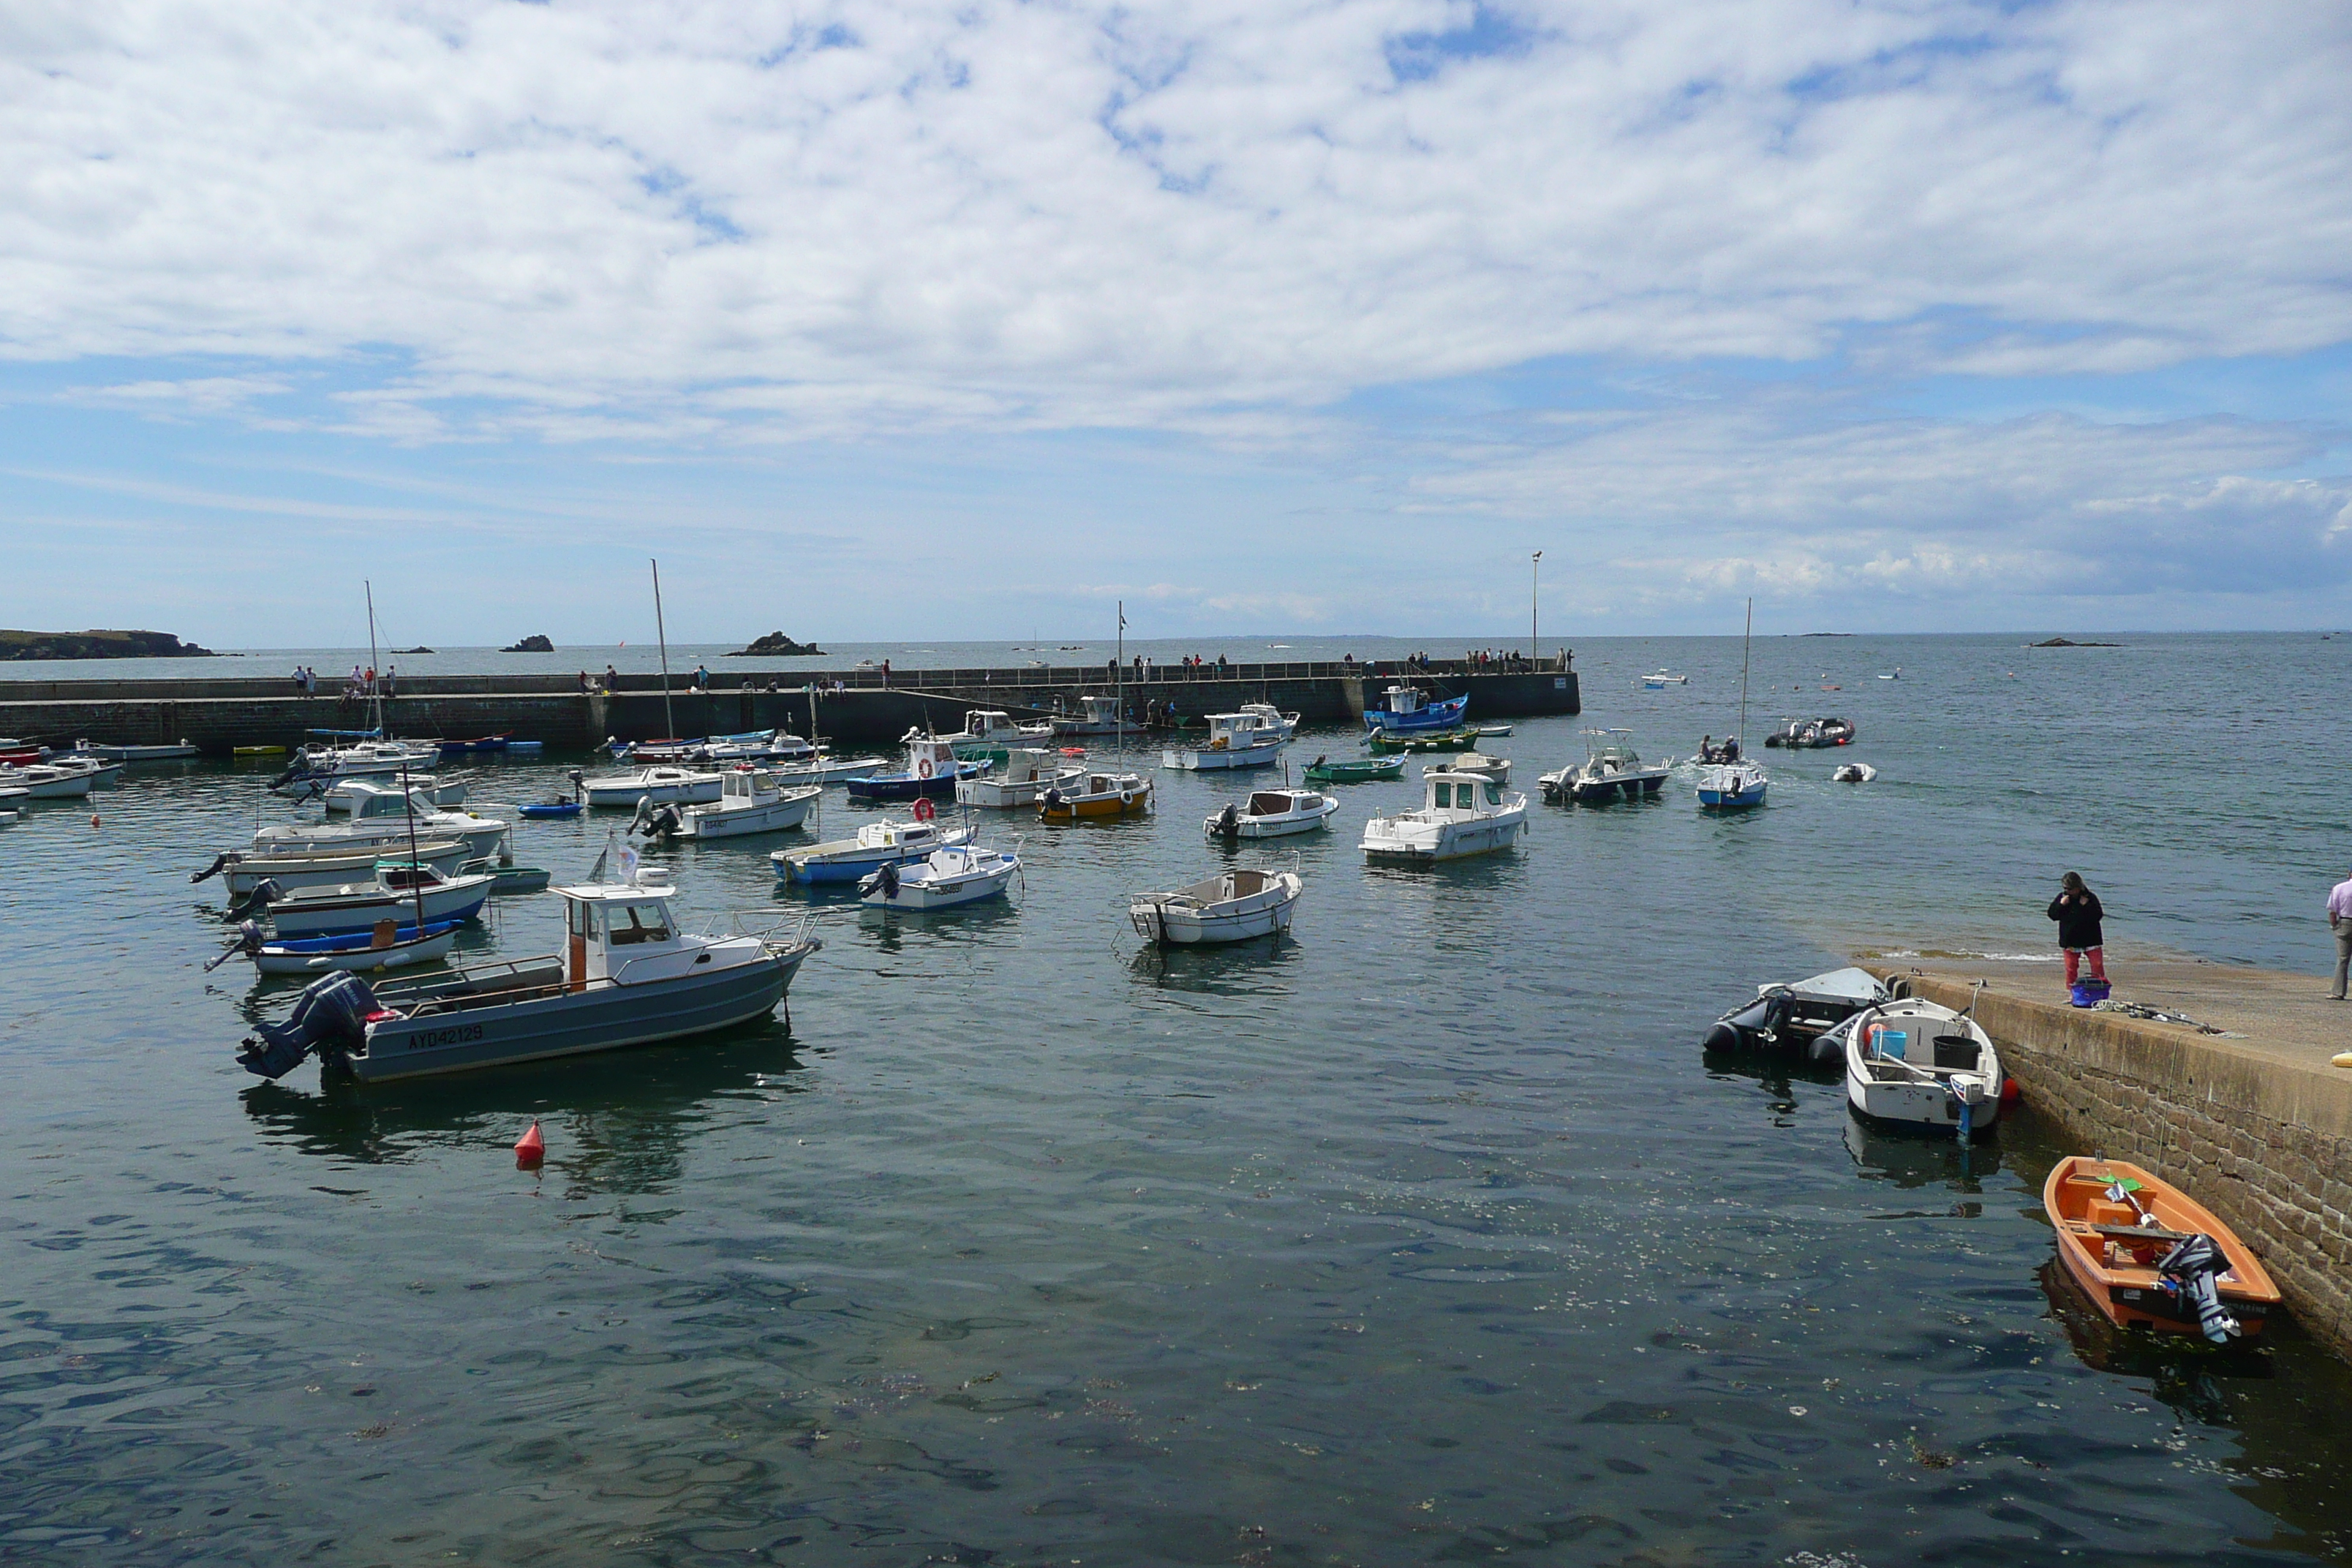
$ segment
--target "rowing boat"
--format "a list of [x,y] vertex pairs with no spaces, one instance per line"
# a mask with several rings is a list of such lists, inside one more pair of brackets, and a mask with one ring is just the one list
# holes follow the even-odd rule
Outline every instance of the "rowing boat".
[[2228,1330],[2216,1331],[2211,1310],[2200,1314],[2182,1244],[2203,1238],[2218,1252],[2219,1271],[2209,1273],[2221,1313],[2244,1336],[2258,1334],[2281,1294],[2253,1253],[2209,1210],[2143,1167],[2120,1160],[2072,1156],[2060,1161],[2044,1183],[2044,1210],[2056,1234],[2059,1258],[2068,1273],[2108,1320],[2123,1327],[2144,1326],[2164,1332],[2228,1338]]

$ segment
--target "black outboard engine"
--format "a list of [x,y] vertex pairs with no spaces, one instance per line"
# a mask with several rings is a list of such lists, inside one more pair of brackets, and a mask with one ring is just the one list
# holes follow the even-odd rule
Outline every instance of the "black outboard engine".
[[1217,817],[1217,831],[1223,837],[1234,838],[1238,837],[1239,815],[1234,804],[1228,801]]
[[249,917],[257,917],[264,914],[271,904],[286,897],[285,889],[273,878],[264,878],[255,886],[238,912]]
[[208,868],[191,876],[190,880],[192,884],[199,883],[223,872],[232,861],[229,854],[224,853],[217,857],[215,862]]
[[649,799],[641,802],[637,814],[632,824],[632,830],[646,837],[670,837],[677,835],[683,826],[683,816],[675,805],[666,804],[656,806]]
[[284,1025],[262,1024],[239,1045],[238,1061],[248,1071],[272,1080],[282,1077],[315,1050],[329,1068],[343,1068],[352,1051],[364,1047],[367,1017],[378,1009],[376,1000],[370,987],[355,974],[339,971],[312,983],[304,990]]
[[885,862],[879,869],[879,886],[886,899],[895,900],[900,890],[901,882],[898,867],[896,862]]

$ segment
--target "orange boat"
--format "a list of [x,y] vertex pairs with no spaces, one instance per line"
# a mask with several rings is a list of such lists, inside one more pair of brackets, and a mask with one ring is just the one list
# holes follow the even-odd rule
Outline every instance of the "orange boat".
[[2207,1209],[2142,1167],[2125,1161],[2071,1156],[2059,1162],[2044,1184],[2044,1208],[2057,1234],[2058,1255],[2069,1274],[2106,1317],[2121,1327],[2141,1326],[2173,1333],[2201,1335],[2198,1308],[2186,1291],[2168,1289],[2155,1265],[2179,1243],[2199,1234],[2211,1240],[2229,1266],[2213,1279],[2220,1300],[2248,1337],[2258,1334],[2281,1295],[2255,1256]]

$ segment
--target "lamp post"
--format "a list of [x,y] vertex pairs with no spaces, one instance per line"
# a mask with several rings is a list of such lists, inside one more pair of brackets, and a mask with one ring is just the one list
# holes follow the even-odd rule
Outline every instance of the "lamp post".
[[1539,640],[1538,634],[1538,608],[1539,598],[1539,565],[1543,552],[1539,550],[1533,552],[1531,561],[1530,660],[1540,663]]

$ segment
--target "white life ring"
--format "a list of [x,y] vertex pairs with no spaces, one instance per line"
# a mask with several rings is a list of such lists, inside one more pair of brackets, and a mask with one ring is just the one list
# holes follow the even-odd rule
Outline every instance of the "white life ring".
[[927,758],[919,761],[917,764],[917,772],[919,778],[928,779],[933,776],[934,770],[931,761]]
[[1133,798],[1132,792],[1122,790],[1119,795],[1119,803],[1123,809],[1132,805]]

